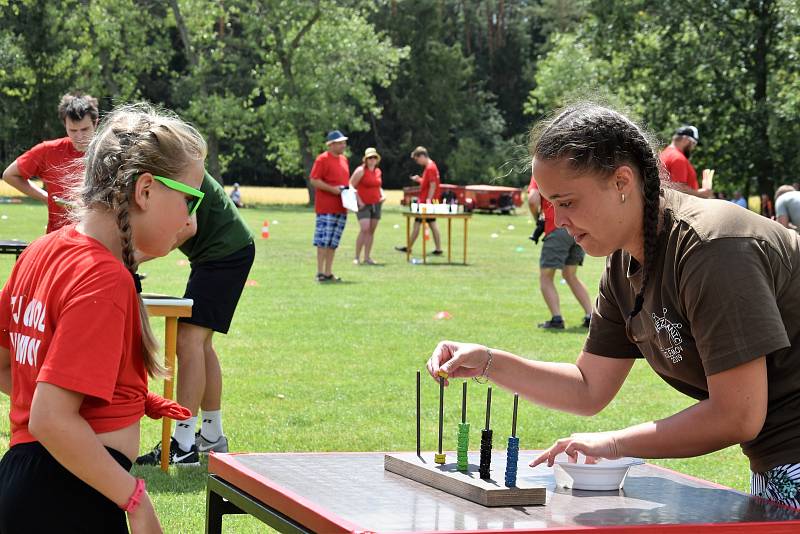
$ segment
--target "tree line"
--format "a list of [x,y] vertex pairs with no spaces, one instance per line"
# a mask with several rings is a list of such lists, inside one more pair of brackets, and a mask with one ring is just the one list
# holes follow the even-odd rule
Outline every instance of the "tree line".
[[327,130],[340,129],[350,137],[352,163],[371,145],[381,153],[386,187],[410,185],[407,177],[417,171],[408,155],[416,145],[426,146],[449,182],[524,184],[530,178],[525,146],[530,125],[571,100],[590,97],[616,105],[640,120],[666,144],[674,128],[687,122],[700,128],[702,145],[694,157],[698,167],[714,168],[719,189],[771,193],[776,184],[797,181],[800,101],[800,8],[795,0],[697,0],[691,3],[623,0],[0,0],[0,163],[7,164],[39,140],[64,135],[54,110],[62,93],[78,90],[98,96],[105,111],[120,103],[143,99],[169,107],[198,126],[209,142],[208,169],[225,181],[262,185],[302,186]]

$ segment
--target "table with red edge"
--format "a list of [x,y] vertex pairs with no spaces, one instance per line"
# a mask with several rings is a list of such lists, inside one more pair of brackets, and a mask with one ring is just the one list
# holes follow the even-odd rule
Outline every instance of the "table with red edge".
[[[650,464],[631,467],[622,491],[581,491],[555,487],[552,467],[540,466],[534,469],[527,467],[538,451],[520,451],[518,477],[528,478],[547,487],[547,504],[539,506],[489,508],[443,492],[384,470],[384,453],[281,453],[213,454],[209,457],[207,489],[206,534],[221,533],[224,514],[249,514],[281,532],[367,533],[456,532],[496,533],[505,532],[553,532],[561,534],[584,534],[592,530],[603,534],[686,533],[787,534],[800,532],[800,510],[789,508],[713,483]],[[503,474],[492,471],[493,478],[503,485]],[[478,464],[478,452],[470,454],[470,463]],[[499,461],[506,453],[496,450],[493,454]]]
[[[164,390],[163,397],[172,401],[176,365],[175,364],[177,348],[177,337],[178,317],[191,317],[193,300],[183,298],[152,294],[143,294],[142,299],[150,317],[165,317],[165,339],[164,343],[165,357],[164,362],[169,374],[164,381]],[[171,419],[164,417],[162,423],[161,470],[168,473],[169,465],[169,456],[171,432]]]

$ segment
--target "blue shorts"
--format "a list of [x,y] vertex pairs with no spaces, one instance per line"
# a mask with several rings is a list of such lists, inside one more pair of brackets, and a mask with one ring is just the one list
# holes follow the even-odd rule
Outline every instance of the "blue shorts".
[[347,221],[347,213],[342,214],[316,214],[316,224],[313,242],[314,247],[330,248],[336,249],[338,246]]

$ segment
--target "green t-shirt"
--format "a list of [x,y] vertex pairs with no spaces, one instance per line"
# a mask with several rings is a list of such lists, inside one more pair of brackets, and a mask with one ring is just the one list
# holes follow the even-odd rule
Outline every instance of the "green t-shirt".
[[192,264],[223,258],[243,248],[252,242],[253,238],[251,233],[236,207],[226,194],[223,188],[211,175],[206,172],[201,187],[201,191],[206,194],[196,212],[197,224],[197,233],[178,248],[185,254]]

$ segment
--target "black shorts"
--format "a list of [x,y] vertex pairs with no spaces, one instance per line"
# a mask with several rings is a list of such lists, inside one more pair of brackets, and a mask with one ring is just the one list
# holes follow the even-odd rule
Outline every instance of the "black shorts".
[[207,328],[224,334],[228,332],[233,316],[255,257],[255,246],[252,242],[245,247],[223,258],[200,263],[192,266],[184,297],[193,299],[192,316],[178,319],[179,321]]
[[[38,442],[13,445],[0,460],[0,534],[91,533],[128,533],[126,514],[113,502],[78,478],[64,467]],[[125,469],[130,471],[131,461],[121,453],[107,447],[110,454]]]
[[424,222],[429,223],[436,222],[436,218],[426,218],[416,217],[415,220],[416,223],[422,223],[424,219]]

